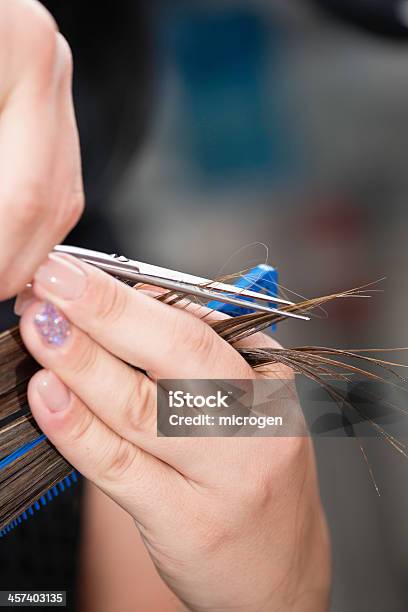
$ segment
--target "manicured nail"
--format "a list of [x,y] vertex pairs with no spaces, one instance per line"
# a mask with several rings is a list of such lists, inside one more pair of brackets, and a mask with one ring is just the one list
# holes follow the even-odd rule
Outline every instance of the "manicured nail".
[[47,344],[57,346],[61,346],[65,341],[71,332],[69,322],[55,306],[48,302],[44,302],[42,309],[34,316],[34,322],[40,335]]
[[70,390],[51,372],[43,372],[37,384],[37,388],[40,396],[50,412],[59,412],[67,408],[70,402]]
[[27,308],[35,299],[31,283],[26,285],[25,289],[17,295],[14,305],[14,312],[17,316],[21,316]]
[[80,298],[87,286],[87,277],[84,271],[75,264],[61,256],[54,254],[50,254],[46,262],[39,267],[34,277],[35,281],[45,288],[49,292],[60,298],[68,300],[74,300]]

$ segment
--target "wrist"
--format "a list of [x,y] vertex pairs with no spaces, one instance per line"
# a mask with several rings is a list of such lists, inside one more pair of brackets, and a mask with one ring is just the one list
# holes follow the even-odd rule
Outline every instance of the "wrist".
[[[298,445],[296,457],[293,461],[293,474],[297,474],[301,480],[296,486],[297,496],[289,493],[287,503],[281,516],[281,532],[288,545],[281,566],[276,572],[279,577],[270,592],[270,596],[264,606],[256,606],[244,612],[276,612],[328,612],[331,582],[331,550],[329,532],[325,515],[320,498],[313,445],[309,438],[303,438]],[[299,476],[303,471],[303,477]]]
[[[282,602],[280,610],[294,612],[328,612],[331,582],[331,555],[329,535],[327,524],[323,509],[315,510],[312,519],[305,530],[303,542],[299,547],[296,562],[296,569],[289,584],[289,588],[282,595]],[[270,607],[264,610],[276,611],[276,604],[272,603]]]
[[[230,586],[225,585],[220,587],[221,592],[226,588],[229,593],[228,597],[224,592],[217,604],[207,602],[203,605],[184,602],[179,610],[186,612],[251,612],[282,612],[327,612],[329,605],[331,578],[330,542],[326,520],[322,508],[314,506],[297,531],[297,545],[290,562],[279,568],[275,562],[270,563],[274,569],[264,575],[264,579],[256,586],[257,578],[247,581],[248,575],[252,572],[250,567],[241,572],[241,578],[236,581],[237,576],[231,578],[230,583],[239,582],[246,585],[243,591],[239,588],[231,590]],[[276,557],[275,552],[271,550],[270,558]],[[281,578],[277,582],[277,574]]]
[[[236,591],[225,584],[222,589],[230,592],[226,606],[214,607],[210,612],[262,612],[328,612],[331,578],[331,555],[329,534],[325,515],[321,503],[315,466],[313,446],[310,439],[304,438],[299,444],[293,445],[296,449],[289,461],[292,465],[295,477],[292,482],[290,469],[284,470],[287,477],[285,494],[282,490],[282,504],[276,505],[270,512],[270,521],[264,511],[262,521],[270,524],[264,534],[267,541],[271,535],[267,548],[258,540],[259,550],[249,565],[241,566],[240,575],[231,576],[230,585],[235,583]],[[190,612],[205,612],[193,607]],[[232,568],[236,561],[230,558]],[[234,602],[234,595],[238,596]]]
[[331,550],[329,533],[326,517],[321,502],[316,471],[313,446],[310,439],[304,439],[304,459],[307,466],[305,473],[305,479],[296,514],[296,520],[293,526],[296,535],[295,540],[296,544],[291,564],[287,568],[286,578],[281,582],[281,588],[276,590],[269,605],[264,609],[273,612],[277,610],[295,612],[326,612],[329,607],[329,602],[331,582]]

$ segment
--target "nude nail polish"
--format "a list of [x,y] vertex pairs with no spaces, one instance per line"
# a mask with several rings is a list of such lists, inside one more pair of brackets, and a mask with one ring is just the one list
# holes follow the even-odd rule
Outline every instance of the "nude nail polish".
[[56,375],[49,371],[43,373],[37,383],[38,392],[45,405],[50,412],[60,412],[69,406],[71,397],[69,389],[58,379]]
[[87,284],[87,278],[86,274],[79,266],[63,257],[56,254],[50,254],[46,262],[39,267],[34,277],[35,283],[40,285],[48,292],[60,298],[67,300],[74,300],[80,298],[85,291]]

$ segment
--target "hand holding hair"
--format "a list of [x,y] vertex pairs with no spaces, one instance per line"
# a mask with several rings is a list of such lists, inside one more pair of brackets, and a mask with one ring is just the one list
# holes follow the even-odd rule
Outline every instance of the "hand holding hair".
[[10,298],[23,288],[54,244],[62,240],[78,220],[83,208],[83,191],[78,137],[72,102],[71,85],[72,63],[70,50],[51,16],[37,0],[1,0],[0,5],[0,264],[0,300]]
[[[139,290],[132,289],[100,271],[67,256],[51,255],[35,274],[32,295],[16,304],[22,315],[20,327],[24,343],[44,369],[33,376],[28,392],[30,406],[39,426],[68,461],[130,513],[162,578],[189,610],[285,610],[318,612],[326,610],[329,586],[329,548],[326,526],[319,496],[312,448],[309,438],[161,438],[156,436],[156,378],[204,378],[249,379],[260,377],[236,351],[195,314],[161,302]],[[291,370],[275,363],[263,369],[262,376],[289,378]],[[240,347],[259,346],[259,337],[241,341]],[[272,339],[263,336],[261,346],[277,346]]]

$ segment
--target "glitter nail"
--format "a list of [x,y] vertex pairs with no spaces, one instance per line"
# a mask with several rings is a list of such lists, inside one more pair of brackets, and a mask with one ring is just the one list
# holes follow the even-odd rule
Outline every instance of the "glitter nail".
[[50,303],[46,302],[40,312],[36,314],[34,322],[40,334],[47,343],[56,346],[61,346],[70,334],[70,325],[67,319]]

